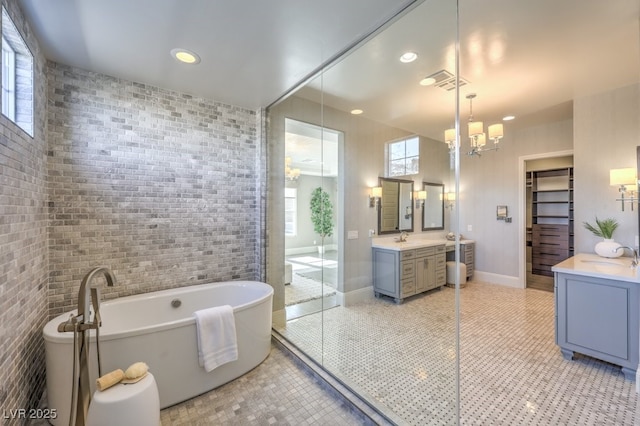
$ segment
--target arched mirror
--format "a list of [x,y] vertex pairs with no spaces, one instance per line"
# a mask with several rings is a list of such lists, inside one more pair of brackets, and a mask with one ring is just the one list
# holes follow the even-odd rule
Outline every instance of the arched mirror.
[[426,198],[424,201],[422,213],[422,231],[439,230],[444,230],[444,184],[423,182],[423,189],[426,193]]
[[404,231],[413,232],[413,215],[414,211],[413,200],[413,181],[400,179],[384,178],[379,178],[379,184],[382,189],[382,194],[379,206],[378,215],[378,233],[383,234],[398,233]]

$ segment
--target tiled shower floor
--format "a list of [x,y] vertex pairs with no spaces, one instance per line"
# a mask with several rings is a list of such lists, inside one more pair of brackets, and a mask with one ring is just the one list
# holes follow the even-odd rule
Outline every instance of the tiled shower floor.
[[[554,318],[553,293],[532,289],[524,290],[471,281],[461,292],[461,425],[636,425],[640,417],[638,399],[633,382],[625,381],[619,367],[581,356],[572,361],[564,360],[554,342]],[[312,354],[341,378],[390,410],[392,415],[411,425],[455,424],[455,395],[454,290],[446,288],[405,300],[403,305],[396,305],[388,299],[375,300],[347,308],[339,307],[292,321],[280,332],[302,349]],[[318,344],[324,335],[323,345]]]

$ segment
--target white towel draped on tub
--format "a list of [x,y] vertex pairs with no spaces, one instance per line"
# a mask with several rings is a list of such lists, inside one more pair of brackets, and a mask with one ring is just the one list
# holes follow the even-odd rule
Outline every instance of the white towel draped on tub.
[[237,342],[234,316],[232,307],[228,305],[205,309],[194,312],[196,319],[199,365],[204,367],[208,373],[217,367],[228,362],[237,360],[238,356]]

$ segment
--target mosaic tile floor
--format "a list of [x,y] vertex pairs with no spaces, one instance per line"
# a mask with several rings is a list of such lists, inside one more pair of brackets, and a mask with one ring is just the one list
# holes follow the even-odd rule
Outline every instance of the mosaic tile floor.
[[[625,381],[618,367],[582,356],[573,361],[564,360],[554,342],[554,318],[553,293],[532,289],[524,290],[471,281],[461,292],[461,425],[636,425],[640,419],[638,399],[633,382]],[[455,396],[454,289],[445,288],[406,300],[403,305],[396,305],[388,299],[375,300],[347,308],[339,307],[292,321],[280,333],[311,354],[347,383],[389,409],[393,415],[412,425],[455,425]],[[318,344],[324,334],[323,346]]]
[[200,396],[165,409],[161,411],[161,426],[198,425],[294,425],[354,425],[361,424],[360,418],[356,416],[340,401],[329,394],[310,376],[302,370],[278,348],[272,346],[272,350],[268,358],[256,368],[238,379]]

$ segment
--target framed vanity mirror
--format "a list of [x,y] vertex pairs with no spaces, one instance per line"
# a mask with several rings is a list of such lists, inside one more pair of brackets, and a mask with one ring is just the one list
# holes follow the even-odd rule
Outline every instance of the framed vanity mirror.
[[413,181],[381,177],[379,180],[379,186],[383,189],[378,211],[378,234],[384,234],[399,233],[403,231],[413,232],[413,217],[414,213],[413,198]]
[[423,188],[426,192],[426,197],[422,212],[422,231],[439,230],[444,230],[444,184],[423,182]]

